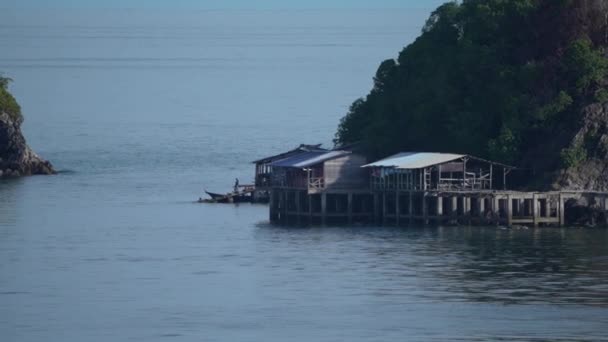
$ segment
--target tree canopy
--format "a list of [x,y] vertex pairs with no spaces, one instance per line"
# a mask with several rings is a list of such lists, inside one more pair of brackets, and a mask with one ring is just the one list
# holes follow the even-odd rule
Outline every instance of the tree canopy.
[[[366,97],[356,100],[340,123],[335,138],[335,144],[363,142],[371,156],[380,157],[400,151],[430,151],[467,153],[507,163],[521,163],[527,146],[535,145],[542,137],[565,130],[579,119],[582,106],[589,103],[608,100],[605,81],[608,71],[605,49],[608,41],[608,2],[601,0],[465,0],[461,2],[449,2],[439,7],[431,14],[418,38],[401,51],[397,59],[390,59],[381,63],[374,78],[373,88]],[[576,161],[584,152],[567,150],[568,146],[555,146],[555,152],[565,163]]]
[[8,86],[12,79],[0,75],[0,113],[4,112],[8,114],[12,118],[19,121],[22,120],[21,109],[19,105],[8,89]]

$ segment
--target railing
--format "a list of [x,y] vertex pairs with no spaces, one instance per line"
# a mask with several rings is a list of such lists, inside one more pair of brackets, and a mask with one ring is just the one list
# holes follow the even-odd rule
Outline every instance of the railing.
[[325,185],[324,178],[309,178],[309,182],[308,187],[310,189],[321,190],[325,188]]

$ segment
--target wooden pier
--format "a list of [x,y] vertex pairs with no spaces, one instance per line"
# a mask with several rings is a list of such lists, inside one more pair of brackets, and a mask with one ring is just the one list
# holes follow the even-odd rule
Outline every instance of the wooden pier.
[[533,192],[509,190],[507,177],[515,167],[463,154],[424,152],[402,152],[368,164],[365,156],[349,150],[325,150],[316,145],[302,145],[295,150],[256,161],[256,183],[269,190],[269,217],[271,222],[285,224],[327,225],[340,224],[409,225],[493,225],[516,226],[563,226],[574,221],[580,214],[576,210],[586,211],[593,224],[608,224],[608,193],[567,191]]
[[369,191],[327,191],[311,194],[303,190],[275,189],[271,192],[270,208],[270,222],[286,224],[308,224],[313,225],[362,223],[369,224],[402,226],[411,225],[491,225],[518,226],[564,226],[567,221],[566,202],[570,200],[579,200],[584,197],[590,206],[603,213],[603,223],[608,224],[608,193],[584,192],[530,192],[508,191],[394,191],[373,192]]

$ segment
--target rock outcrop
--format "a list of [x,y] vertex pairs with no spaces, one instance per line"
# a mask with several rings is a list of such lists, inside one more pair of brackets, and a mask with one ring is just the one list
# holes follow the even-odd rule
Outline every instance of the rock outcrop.
[[577,165],[564,168],[557,173],[552,184],[552,188],[556,190],[575,190],[608,191],[608,103],[601,104],[597,103],[584,107],[582,118],[574,133],[570,146],[578,146],[582,153],[581,160]]
[[52,174],[56,173],[51,163],[41,158],[28,146],[20,128],[22,123],[22,118],[16,119],[4,112],[0,112],[0,177],[12,177],[42,174]]

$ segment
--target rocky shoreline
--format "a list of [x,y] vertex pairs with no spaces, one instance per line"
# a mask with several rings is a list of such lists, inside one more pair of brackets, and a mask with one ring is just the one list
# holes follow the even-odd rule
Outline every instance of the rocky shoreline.
[[22,118],[15,119],[6,113],[1,111],[0,116],[0,178],[25,176],[34,175],[48,175],[57,173],[49,161],[45,160],[36,154],[27,144],[21,130]]

